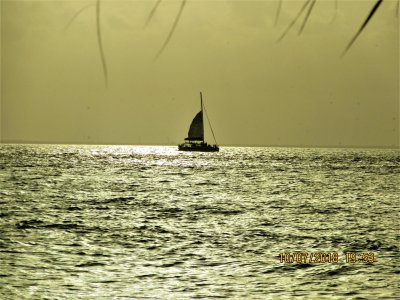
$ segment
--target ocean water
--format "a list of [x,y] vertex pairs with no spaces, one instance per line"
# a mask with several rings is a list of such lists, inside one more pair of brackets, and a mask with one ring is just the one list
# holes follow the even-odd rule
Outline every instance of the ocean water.
[[[218,298],[241,299],[393,299],[399,296],[399,236],[400,150],[270,148],[222,147],[220,153],[200,153],[178,152],[177,147],[143,146],[15,145],[1,144],[0,149],[0,299],[209,299]],[[337,261],[317,261],[318,253],[326,253]],[[303,253],[304,260],[290,260],[292,253]]]

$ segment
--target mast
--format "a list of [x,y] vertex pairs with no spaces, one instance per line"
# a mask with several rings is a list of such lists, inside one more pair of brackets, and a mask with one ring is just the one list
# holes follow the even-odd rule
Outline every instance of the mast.
[[202,124],[203,128],[202,129],[203,133],[203,137],[202,141],[204,144],[204,125],[203,118],[204,120],[203,115],[203,103],[202,96],[202,92],[200,92],[201,108]]
[[[209,124],[211,131],[212,134],[216,145],[217,143],[217,142],[212,128],[211,123],[206,110],[205,105],[204,107],[204,111],[206,115],[207,120]],[[201,113],[203,112],[203,105],[202,98],[202,94],[200,91],[201,100],[201,104],[202,108]],[[204,121],[203,123],[203,133],[204,131]],[[203,142],[204,140],[204,134],[203,136]]]

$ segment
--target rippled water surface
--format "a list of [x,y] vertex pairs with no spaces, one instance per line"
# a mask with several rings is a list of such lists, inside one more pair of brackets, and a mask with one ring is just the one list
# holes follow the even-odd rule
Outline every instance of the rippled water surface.
[[[0,299],[172,299],[203,298],[274,299],[302,297],[311,298],[363,299],[394,298],[399,294],[399,236],[400,154],[398,150],[264,148],[245,148],[223,147],[219,153],[180,153],[174,147],[37,145],[4,145],[0,146]],[[280,263],[279,253],[310,252],[338,252],[339,263]],[[346,262],[344,252],[375,253],[376,263]]]

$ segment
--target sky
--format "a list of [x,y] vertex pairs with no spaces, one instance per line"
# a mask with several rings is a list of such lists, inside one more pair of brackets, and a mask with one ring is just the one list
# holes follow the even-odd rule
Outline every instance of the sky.
[[[304,13],[283,39],[278,41],[306,1],[283,0],[277,20],[278,1],[187,0],[174,33],[161,55],[156,57],[171,29],[181,6],[182,1],[161,1],[146,27],[146,21],[157,1],[100,1],[100,28],[108,79],[106,84],[98,45],[96,21],[96,1],[7,1],[1,0],[1,60],[0,141],[5,142],[110,144],[178,144],[186,138],[191,120],[199,110],[199,91],[203,92],[203,98],[217,141],[221,145],[352,147],[399,147],[399,19],[396,1],[385,0],[368,25],[347,53],[342,57],[343,50],[358,30],[376,1],[317,0],[303,32],[299,35]],[[206,141],[213,142],[208,126],[206,126]]]

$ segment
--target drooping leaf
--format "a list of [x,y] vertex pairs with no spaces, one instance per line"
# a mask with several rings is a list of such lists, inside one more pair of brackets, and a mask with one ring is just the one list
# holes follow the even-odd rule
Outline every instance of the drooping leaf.
[[105,81],[105,85],[107,86],[108,82],[108,77],[107,66],[105,57],[104,52],[102,41],[101,27],[100,18],[100,0],[97,0],[96,5],[96,20],[97,34],[98,46],[100,54],[100,56],[102,64],[103,73]]
[[316,2],[316,0],[312,0],[310,5],[309,6],[307,13],[305,17],[298,33],[300,35],[304,29],[305,26],[309,17],[314,6]]
[[186,3],[186,0],[182,0],[181,5],[173,24],[169,33],[162,46],[156,55],[154,59],[155,60],[161,55],[171,39],[175,31],[177,25],[179,21],[184,8]]
[[162,1],[163,0],[157,0],[157,1],[153,7],[148,17],[144,26],[145,29],[153,17],[158,7]]
[[93,3],[91,3],[87,5],[82,8],[73,15],[73,16],[64,28],[63,31],[66,31],[74,21],[83,11],[92,6],[93,6]]
[[365,28],[369,22],[376,12],[383,1],[384,0],[378,0],[373,7],[365,20],[359,29],[346,47],[343,53],[342,54],[343,57],[351,47],[361,33]]
[[280,37],[277,41],[278,42],[282,40],[288,32],[293,26],[301,15],[311,1],[312,0],[307,0],[302,7],[295,18],[292,21]]
[[282,4],[282,0],[279,0],[278,3],[277,11],[276,14],[274,26],[276,26],[277,25],[281,10]]

